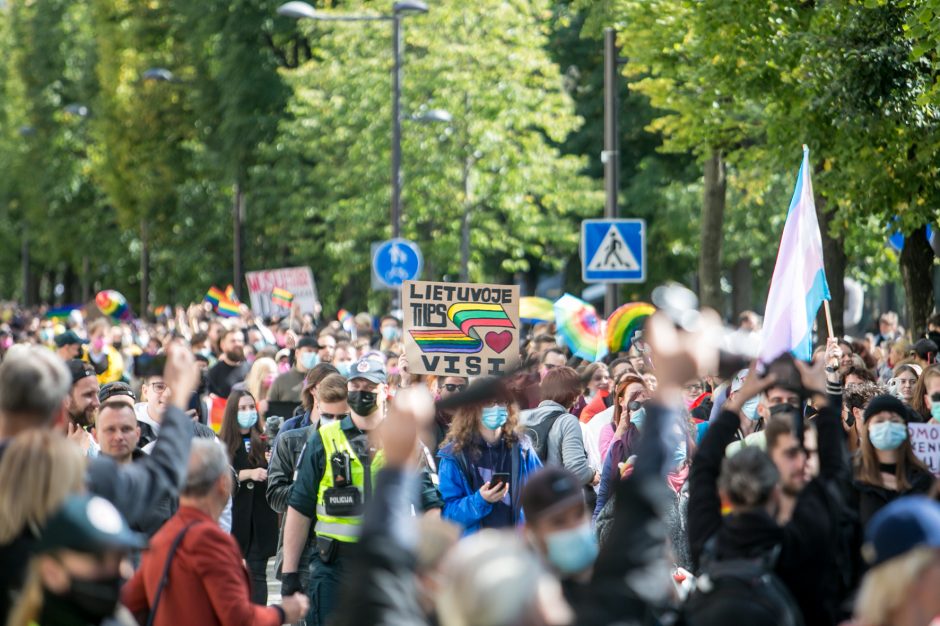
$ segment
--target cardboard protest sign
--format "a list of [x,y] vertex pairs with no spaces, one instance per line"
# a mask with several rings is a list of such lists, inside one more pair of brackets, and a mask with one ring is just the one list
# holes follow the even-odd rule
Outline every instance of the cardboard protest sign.
[[309,267],[294,267],[248,272],[246,274],[246,281],[248,286],[252,311],[257,315],[265,317],[274,315],[285,316],[290,313],[290,308],[283,306],[283,299],[275,298],[275,289],[277,293],[288,292],[292,297],[292,303],[296,305],[301,313],[319,314],[319,303],[313,273]]
[[940,476],[940,424],[918,424],[908,424],[911,443],[915,456],[923,462],[935,476]]
[[403,284],[404,343],[410,371],[416,374],[435,374],[441,376],[465,376],[497,375],[512,369],[519,360],[519,287],[501,285],[408,281]]

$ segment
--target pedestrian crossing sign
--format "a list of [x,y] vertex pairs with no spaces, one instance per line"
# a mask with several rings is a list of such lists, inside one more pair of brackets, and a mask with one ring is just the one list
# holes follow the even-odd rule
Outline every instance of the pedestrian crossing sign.
[[610,282],[617,283],[644,282],[646,278],[646,225],[643,219],[591,219],[582,221],[581,245],[582,277],[585,283]]

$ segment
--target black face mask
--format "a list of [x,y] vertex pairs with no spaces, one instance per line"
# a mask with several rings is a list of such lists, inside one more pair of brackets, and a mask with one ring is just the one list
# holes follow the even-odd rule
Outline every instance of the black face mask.
[[97,623],[114,614],[119,602],[122,583],[121,577],[116,577],[97,580],[91,580],[72,578],[70,588],[61,599],[74,606],[75,610],[91,623]]
[[361,390],[347,391],[347,401],[350,408],[355,414],[364,417],[371,415],[376,410],[377,404],[377,393]]

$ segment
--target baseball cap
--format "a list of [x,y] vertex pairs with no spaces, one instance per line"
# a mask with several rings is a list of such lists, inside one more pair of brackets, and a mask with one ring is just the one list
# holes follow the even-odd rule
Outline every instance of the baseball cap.
[[103,403],[112,398],[118,396],[127,396],[136,402],[136,397],[131,387],[126,383],[119,381],[106,384],[100,388],[98,395],[99,402]]
[[42,531],[37,547],[40,553],[64,548],[84,553],[94,554],[109,550],[124,550],[141,549],[147,546],[147,536],[132,531],[124,519],[113,504],[101,497],[84,494],[68,496],[58,511],[50,517]]
[[901,555],[914,548],[921,546],[940,547],[940,503],[923,496],[906,496],[898,499],[885,506],[873,516],[866,529],[862,553],[869,565],[873,567]]
[[72,380],[72,385],[74,385],[83,378],[96,375],[94,367],[90,364],[84,361],[76,359],[67,361],[67,366],[70,372]]
[[867,422],[872,416],[885,411],[891,412],[900,416],[905,422],[909,421],[909,410],[903,402],[894,396],[886,394],[877,396],[871,399],[864,411],[863,421]]
[[542,468],[529,477],[523,489],[521,500],[524,514],[526,519],[532,521],[549,514],[562,510],[579,503],[583,506],[583,497],[582,490],[575,476],[569,471],[561,467],[551,465]]
[[57,347],[61,348],[67,345],[84,344],[88,343],[88,341],[81,338],[74,330],[66,330],[66,331],[54,337],[54,341]]
[[387,382],[387,375],[383,363],[370,358],[360,358],[350,369],[348,380],[360,379],[364,379],[377,384],[382,384]]

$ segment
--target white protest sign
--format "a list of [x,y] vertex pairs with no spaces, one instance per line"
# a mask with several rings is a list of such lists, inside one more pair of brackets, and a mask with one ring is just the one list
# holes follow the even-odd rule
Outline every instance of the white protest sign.
[[264,317],[277,316],[285,317],[290,313],[289,309],[278,306],[272,304],[271,292],[275,288],[280,288],[289,291],[294,297],[293,302],[298,306],[301,313],[310,313],[316,316],[319,312],[319,303],[313,273],[309,267],[293,267],[251,272],[246,272],[246,280],[249,291],[252,311],[256,315]]
[[915,456],[923,462],[931,471],[935,475],[940,476],[940,424],[909,424],[910,440]]

